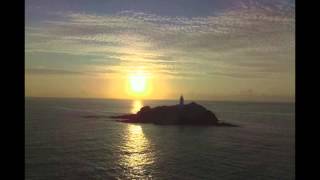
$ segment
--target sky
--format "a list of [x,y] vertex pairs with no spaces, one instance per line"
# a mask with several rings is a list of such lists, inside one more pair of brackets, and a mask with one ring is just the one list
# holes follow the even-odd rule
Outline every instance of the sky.
[[[70,0],[66,1],[56,0],[25,0],[25,95],[36,97],[71,97],[94,98],[131,99],[137,98],[146,99],[178,99],[181,93],[187,99],[197,100],[240,101],[271,101],[294,102],[295,98],[295,1],[281,0],[140,0]],[[135,93],[130,85],[137,75],[143,77],[146,88],[143,94]]]

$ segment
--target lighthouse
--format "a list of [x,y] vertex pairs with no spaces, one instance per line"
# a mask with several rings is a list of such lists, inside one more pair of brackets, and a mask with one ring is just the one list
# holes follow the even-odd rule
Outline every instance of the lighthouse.
[[179,106],[182,107],[184,106],[184,99],[182,95],[180,97],[180,101]]

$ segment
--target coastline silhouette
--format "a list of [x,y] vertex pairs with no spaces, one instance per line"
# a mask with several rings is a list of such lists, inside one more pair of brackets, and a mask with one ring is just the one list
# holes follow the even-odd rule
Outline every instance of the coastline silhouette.
[[149,106],[145,106],[140,109],[136,114],[126,114],[118,116],[111,116],[111,118],[117,119],[121,122],[132,123],[150,123],[162,125],[196,125],[219,126],[230,126],[234,127],[235,125],[223,122],[220,122],[214,113],[199,104],[192,102],[188,104],[184,104],[184,99],[181,94],[179,104],[170,106],[159,106],[152,108]]

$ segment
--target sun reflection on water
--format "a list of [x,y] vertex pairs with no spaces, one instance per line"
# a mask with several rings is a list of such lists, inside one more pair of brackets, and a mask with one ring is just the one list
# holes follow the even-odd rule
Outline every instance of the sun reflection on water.
[[133,125],[131,124],[127,126],[127,130],[123,137],[124,137],[124,143],[122,147],[123,152],[121,158],[120,164],[124,171],[124,176],[131,179],[134,178],[148,178],[146,179],[152,178],[148,167],[154,163],[154,154],[151,147],[148,139],[146,138],[140,125]]
[[141,100],[134,100],[132,104],[131,113],[137,113],[143,106],[143,104]]

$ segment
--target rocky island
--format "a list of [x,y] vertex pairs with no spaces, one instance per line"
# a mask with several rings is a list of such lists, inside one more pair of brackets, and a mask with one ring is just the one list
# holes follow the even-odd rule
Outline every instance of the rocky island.
[[236,126],[231,124],[222,122],[219,121],[214,113],[208,110],[204,107],[194,102],[187,104],[183,104],[183,97],[181,96],[180,100],[180,104],[169,106],[160,106],[152,108],[148,106],[143,107],[135,114],[129,114],[117,116],[110,116],[113,118],[120,119],[121,122],[134,123],[151,123],[163,125],[195,125],[218,126]]

